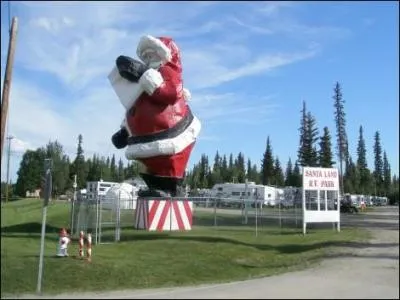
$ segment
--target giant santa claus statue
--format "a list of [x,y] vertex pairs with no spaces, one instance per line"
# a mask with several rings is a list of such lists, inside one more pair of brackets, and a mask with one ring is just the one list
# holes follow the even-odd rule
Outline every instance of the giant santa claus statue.
[[201,128],[201,123],[192,113],[188,105],[190,97],[189,91],[183,88],[181,56],[179,49],[176,44],[171,38],[163,37],[156,38],[148,35],[141,38],[136,52],[141,61],[125,56],[119,56],[116,60],[116,64],[108,77],[113,88],[126,111],[125,117],[121,125],[121,129],[112,136],[112,141],[115,147],[119,149],[127,147],[125,154],[128,160],[136,160],[144,164],[146,171],[140,174],[150,190],[142,192],[140,196],[181,196],[181,185],[190,155]]

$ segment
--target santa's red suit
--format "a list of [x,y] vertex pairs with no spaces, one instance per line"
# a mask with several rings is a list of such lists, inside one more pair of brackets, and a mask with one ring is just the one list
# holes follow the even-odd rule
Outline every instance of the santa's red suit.
[[138,160],[146,166],[148,174],[163,177],[182,178],[190,155],[201,128],[200,122],[192,113],[187,103],[190,93],[183,88],[182,77],[182,69],[179,49],[172,39],[164,37],[155,38],[151,36],[143,36],[140,41],[137,50],[138,57],[150,67],[140,78],[138,83],[131,82],[121,77],[115,67],[109,76],[110,81],[119,98],[126,109],[126,116],[122,125],[128,132],[128,145],[126,151],[126,157],[130,160]]

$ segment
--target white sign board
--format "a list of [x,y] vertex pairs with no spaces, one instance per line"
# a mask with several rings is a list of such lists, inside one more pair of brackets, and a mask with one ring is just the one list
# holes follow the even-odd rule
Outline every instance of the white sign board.
[[322,223],[331,222],[337,224],[337,230],[340,231],[340,208],[339,189],[340,191],[339,182],[339,171],[335,168],[327,168],[305,167],[303,169],[303,233],[306,234],[306,223]]
[[303,167],[303,189],[308,190],[330,190],[334,191],[339,190],[339,177],[338,170],[333,168],[319,168]]

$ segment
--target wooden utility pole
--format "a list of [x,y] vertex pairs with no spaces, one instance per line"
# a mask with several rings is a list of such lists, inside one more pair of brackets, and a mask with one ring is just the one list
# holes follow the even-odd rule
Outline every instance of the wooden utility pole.
[[1,108],[1,159],[3,156],[3,148],[5,136],[6,120],[7,120],[8,108],[10,91],[12,75],[13,66],[15,50],[18,23],[16,17],[13,17],[11,26],[8,53],[6,67],[5,75],[3,85],[2,97]]
[[15,137],[11,136],[9,136],[7,137],[8,141],[8,145],[7,162],[7,173],[6,190],[6,203],[8,202],[9,194],[9,187],[10,183],[9,176],[10,163],[11,147],[11,140]]

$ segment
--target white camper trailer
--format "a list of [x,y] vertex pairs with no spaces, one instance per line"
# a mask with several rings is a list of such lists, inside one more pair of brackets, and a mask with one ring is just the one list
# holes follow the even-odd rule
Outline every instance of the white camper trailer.
[[301,207],[302,203],[302,188],[289,186],[283,188],[284,194],[282,203],[281,203],[283,207],[291,207],[300,205]]
[[104,197],[109,189],[113,186],[119,184],[115,182],[106,182],[101,180],[99,181],[90,181],[86,183],[87,196],[87,200],[92,201],[96,199],[99,201],[104,198]]
[[240,202],[235,200],[249,199],[262,205],[266,205],[273,206],[277,205],[279,200],[283,197],[283,190],[270,186],[258,185],[253,182],[246,183],[227,183],[215,184],[211,190],[211,197],[221,198],[227,200],[223,200],[224,204],[234,203],[240,206]]

